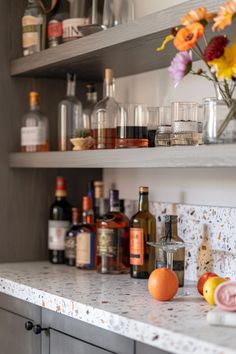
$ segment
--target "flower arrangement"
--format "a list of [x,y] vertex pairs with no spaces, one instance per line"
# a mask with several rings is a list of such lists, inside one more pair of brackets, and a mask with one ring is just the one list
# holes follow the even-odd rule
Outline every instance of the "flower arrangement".
[[[208,41],[206,31],[207,26],[211,26],[212,32],[219,31],[223,31],[226,27],[231,25],[236,16],[236,0],[229,0],[215,13],[209,13],[205,7],[201,7],[188,13],[180,19],[181,27],[173,28],[171,32],[165,39],[162,45],[157,51],[163,50],[168,42],[172,41],[178,52],[172,61],[168,70],[175,87],[179,86],[178,85],[187,74],[191,74],[201,76],[214,83],[224,101],[229,109],[228,114],[224,120],[220,125],[217,132],[217,137],[220,137],[230,121],[232,119],[236,118],[236,103],[233,96],[236,85],[236,45],[233,41],[236,37],[230,40],[225,34],[220,34],[215,36]],[[192,53],[204,62],[206,68],[194,71],[192,65]]]

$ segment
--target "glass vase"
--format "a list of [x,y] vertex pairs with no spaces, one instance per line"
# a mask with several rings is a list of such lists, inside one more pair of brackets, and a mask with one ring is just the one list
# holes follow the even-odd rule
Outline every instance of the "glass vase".
[[225,101],[221,99],[215,98],[205,98],[203,102],[203,114],[204,118],[203,123],[203,138],[205,144],[219,144],[226,143],[224,144],[236,143],[236,100],[232,99],[230,105],[227,105]]

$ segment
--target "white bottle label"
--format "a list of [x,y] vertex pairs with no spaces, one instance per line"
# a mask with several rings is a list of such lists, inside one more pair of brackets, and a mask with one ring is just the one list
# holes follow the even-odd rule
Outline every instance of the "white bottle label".
[[70,225],[69,221],[59,221],[49,220],[48,231],[48,249],[51,250],[62,250],[62,252],[65,248],[65,237]]
[[42,25],[43,21],[43,17],[41,16],[37,17],[28,15],[29,16],[24,16],[22,19],[23,39],[23,48],[28,48],[32,46],[36,46],[38,52],[40,49],[40,40],[39,36],[40,36],[39,26]]
[[76,262],[77,266],[91,263],[91,237],[90,233],[82,232],[77,234],[76,247]]
[[46,129],[43,127],[22,127],[21,130],[21,146],[44,145],[46,142]]

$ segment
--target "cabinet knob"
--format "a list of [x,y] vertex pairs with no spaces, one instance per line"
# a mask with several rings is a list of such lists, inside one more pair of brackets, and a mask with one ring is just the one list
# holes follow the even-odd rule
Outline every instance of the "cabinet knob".
[[31,331],[33,329],[34,325],[32,321],[29,321],[25,322],[25,328],[27,331]]
[[39,325],[38,324],[33,326],[33,331],[36,335],[41,334],[42,331],[46,331],[49,329],[47,328],[43,328]]

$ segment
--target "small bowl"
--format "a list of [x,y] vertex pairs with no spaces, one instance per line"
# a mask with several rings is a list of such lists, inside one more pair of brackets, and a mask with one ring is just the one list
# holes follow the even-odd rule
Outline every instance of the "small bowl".
[[73,151],[88,150],[92,148],[94,144],[95,140],[90,136],[83,138],[74,138],[70,139],[70,140],[74,147],[73,146]]

